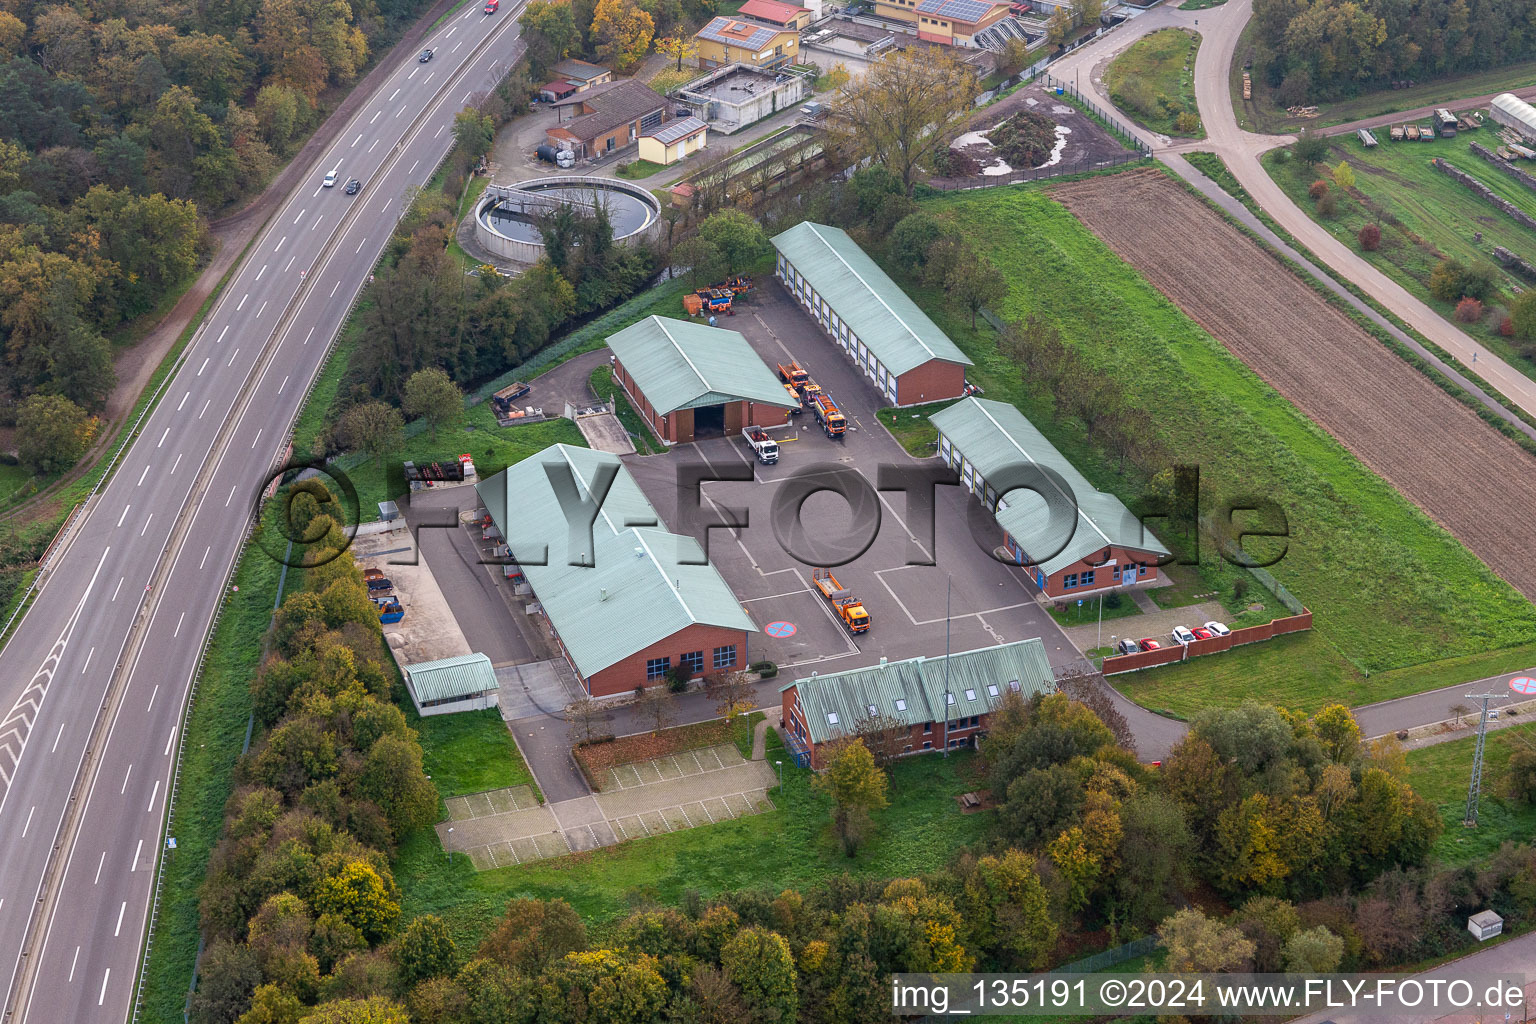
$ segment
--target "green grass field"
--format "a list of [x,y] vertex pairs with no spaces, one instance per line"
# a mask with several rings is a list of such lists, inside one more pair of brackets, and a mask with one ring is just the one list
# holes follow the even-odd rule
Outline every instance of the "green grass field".
[[[408,714],[412,728],[417,730],[423,750],[423,766],[443,799],[457,796],[529,784],[537,794],[539,789],[499,712],[494,709],[424,717]],[[401,692],[396,698],[404,707],[410,703]]]
[[403,844],[395,869],[406,918],[433,912],[447,919],[461,950],[472,949],[512,897],[562,898],[569,902],[601,937],[603,924],[628,912],[632,900],[646,898],[676,906],[689,888],[707,895],[736,889],[794,887],[846,872],[884,877],[905,876],[940,869],[959,847],[981,840],[991,814],[961,814],[954,797],[976,786],[970,775],[974,754],[910,758],[892,766],[890,791],[901,798],[873,816],[877,827],[871,840],[852,860],[842,856],[831,833],[828,799],[810,788],[810,770],[797,767],[770,731],[766,761],[784,760],[784,786],[770,792],[774,811],[529,865],[476,873],[464,855],[447,861],[434,833],[426,829]]
[[1199,33],[1174,28],[1154,32],[1137,41],[1111,62],[1105,73],[1105,80],[1115,104],[1145,128],[1164,135],[1203,139],[1204,129],[1178,130],[1175,121],[1180,112],[1190,112],[1198,116],[1192,74],[1200,41]]
[[1536,807],[1523,805],[1507,797],[1505,790],[1505,770],[1512,752],[1519,749],[1536,749],[1536,722],[1506,728],[1488,733],[1477,829],[1467,829],[1463,825],[1475,736],[1408,751],[1407,758],[1411,773],[1409,781],[1419,794],[1439,807],[1446,827],[1433,852],[1438,860],[1454,866],[1484,859],[1506,841],[1527,842],[1536,831]]
[[338,461],[357,489],[362,522],[378,519],[377,502],[398,497],[406,492],[401,466],[403,461],[424,462],[452,460],[465,453],[473,455],[478,474],[484,479],[552,444],[560,443],[586,447],[586,441],[573,422],[560,417],[511,427],[499,427],[488,404],[482,403],[467,410],[463,428],[441,431],[435,440],[424,430],[406,437],[400,447],[386,455],[382,462],[353,454]]
[[[1055,323],[1067,340],[1151,414],[1175,459],[1200,465],[1203,508],[1242,494],[1260,493],[1280,503],[1289,519],[1291,537],[1286,555],[1270,571],[1315,613],[1315,630],[1231,653],[1116,679],[1130,696],[1149,707],[1189,711],[1208,703],[1233,704],[1258,693],[1275,702],[1311,710],[1329,701],[1364,703],[1529,664],[1536,647],[1536,609],[1244,366],[1039,189],[1017,188],[940,196],[924,202],[929,210],[949,218],[979,243],[1012,283],[1011,293],[995,312],[1012,319],[1032,314]],[[1098,488],[1134,498],[1142,485],[1087,442],[1077,422],[1055,422],[1048,397],[997,351],[994,331],[970,331],[966,317],[949,312],[938,293],[918,292],[918,299],[977,364],[969,375],[994,399],[1014,402]],[[1238,572],[1220,559],[1207,541],[1202,550],[1201,580],[1232,608],[1231,586]],[[1245,601],[1268,598],[1252,588]]]
[[[1531,216],[1536,216],[1536,192],[1469,151],[1470,141],[1493,149],[1499,141],[1487,127],[1449,139],[1391,143],[1384,132],[1376,133],[1382,143],[1368,151],[1353,134],[1333,138],[1328,165],[1347,161],[1357,180],[1353,193],[1332,188],[1338,209],[1333,217],[1321,217],[1306,191],[1314,180],[1327,175],[1322,169],[1306,170],[1272,152],[1263,161],[1270,174],[1292,199],[1339,240],[1454,323],[1455,304],[1436,300],[1428,291],[1428,280],[1443,254],[1465,264],[1484,263],[1494,266],[1504,297],[1528,283],[1498,267],[1491,251],[1500,244],[1529,260],[1536,260],[1536,231],[1523,226],[1458,183],[1429,166],[1431,158],[1438,157],[1473,176]],[[1489,300],[1481,322],[1460,325],[1469,335],[1526,373],[1536,377],[1536,363],[1524,357],[1497,330],[1506,312],[1501,302]],[[1361,249],[1356,234],[1367,223],[1378,223],[1382,233],[1380,249],[1372,253]]]

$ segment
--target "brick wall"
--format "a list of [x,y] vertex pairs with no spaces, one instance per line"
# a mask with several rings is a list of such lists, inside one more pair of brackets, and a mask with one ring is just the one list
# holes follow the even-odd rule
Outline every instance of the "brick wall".
[[965,367],[961,364],[938,360],[930,361],[897,377],[897,402],[901,406],[914,405],[960,397],[964,387]]
[[[1137,575],[1135,582],[1144,586],[1158,579],[1159,572],[1155,565],[1149,564],[1159,556],[1144,552],[1136,552],[1125,548],[1114,547],[1102,550],[1071,566],[1066,567],[1047,577],[1044,592],[1048,597],[1066,600],[1097,594],[1102,591],[1124,590],[1126,585],[1114,577],[1114,568],[1124,569],[1138,561],[1147,566],[1147,573]],[[1070,589],[1065,586],[1065,579],[1070,574],[1079,578],[1084,571],[1094,572],[1094,581],[1086,586],[1080,584]],[[1110,560],[1114,560],[1115,565],[1104,564]]]
[[637,686],[656,685],[659,681],[646,679],[646,663],[654,658],[669,657],[673,666],[679,665],[682,653],[702,650],[704,657],[703,675],[714,672],[712,655],[715,647],[733,645],[737,648],[736,669],[746,668],[749,634],[741,630],[702,624],[694,624],[594,674],[586,680],[590,694],[595,697],[633,692]]
[[1223,652],[1240,645],[1267,640],[1275,636],[1312,629],[1312,613],[1308,610],[1302,614],[1276,619],[1266,624],[1233,630],[1228,636],[1195,641],[1188,645],[1171,644],[1158,650],[1104,658],[1102,670],[1105,676],[1168,664],[1194,657]]
[[[943,752],[948,740],[968,740],[986,731],[989,718],[988,714],[981,714],[975,727],[969,725],[969,716],[963,720],[966,724],[946,730],[945,722],[913,723],[905,739],[898,741],[901,746],[910,745],[911,751],[897,750],[898,756]],[[826,766],[827,742],[811,743],[809,725],[804,716],[804,710],[798,700],[798,687],[792,686],[781,693],[781,713],[784,730],[791,735],[802,735],[811,755],[810,764],[813,769],[820,770]],[[795,730],[796,721],[800,724],[802,732],[797,734]],[[927,749],[924,743],[932,744]]]

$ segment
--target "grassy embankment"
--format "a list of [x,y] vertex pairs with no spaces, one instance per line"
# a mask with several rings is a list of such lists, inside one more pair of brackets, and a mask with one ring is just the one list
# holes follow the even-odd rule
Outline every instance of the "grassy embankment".
[[1438,806],[1446,827],[1435,847],[1433,856],[1446,864],[1459,865],[1483,860],[1505,841],[1528,842],[1536,831],[1536,807],[1522,805],[1505,794],[1505,769],[1514,750],[1536,748],[1536,723],[1513,726],[1488,733],[1477,829],[1466,829],[1463,824],[1475,736],[1408,751],[1409,782],[1421,796]]
[[1205,138],[1205,132],[1197,123],[1192,130],[1186,125],[1182,131],[1176,123],[1180,114],[1188,112],[1199,118],[1193,83],[1193,69],[1201,38],[1198,33],[1178,28],[1170,28],[1154,32],[1137,41],[1110,63],[1104,78],[1115,105],[1145,128],[1163,135],[1191,138]]
[[[1280,503],[1289,518],[1289,550],[1270,571],[1317,615],[1315,630],[1183,664],[1122,677],[1117,683],[1145,706],[1191,713],[1209,704],[1235,704],[1252,695],[1310,711],[1335,700],[1355,705],[1531,665],[1536,659],[1536,610],[1459,544],[1263,382],[1036,187],[938,196],[924,205],[954,220],[1008,276],[1013,290],[996,312],[1011,319],[1033,314],[1057,325],[1066,339],[1148,410],[1176,459],[1200,465],[1203,510],[1237,494],[1261,493]],[[1057,423],[1049,396],[1022,379],[1019,369],[999,354],[992,329],[970,330],[966,316],[949,314],[939,293],[919,291],[916,297],[977,364],[969,374],[993,398],[1017,404],[1095,486],[1133,498],[1140,486],[1086,439],[1078,423]],[[1207,541],[1202,550],[1201,581],[1231,608],[1238,570],[1219,559]],[[920,450],[923,423],[903,418],[908,450]],[[1272,601],[1253,586],[1246,600]]]
[[[1376,133],[1381,143],[1368,151],[1353,134],[1333,138],[1327,162],[1331,168],[1346,160],[1356,177],[1353,189],[1330,188],[1337,206],[1334,216],[1321,216],[1307,190],[1316,179],[1328,177],[1328,168],[1305,169],[1274,151],[1263,159],[1264,166],[1291,199],[1339,241],[1454,323],[1455,304],[1434,298],[1429,291],[1429,278],[1443,255],[1467,265],[1482,263],[1495,267],[1498,285],[1506,300],[1515,288],[1530,284],[1499,267],[1491,254],[1499,244],[1530,260],[1536,260],[1536,231],[1520,224],[1455,181],[1429,166],[1435,156],[1470,174],[1528,214],[1536,217],[1536,192],[1469,151],[1470,141],[1491,149],[1498,145],[1497,137],[1487,128],[1451,138],[1424,142],[1390,142],[1384,129]],[[1536,365],[1497,331],[1507,312],[1501,302],[1489,299],[1480,322],[1459,325],[1471,337],[1528,375],[1536,376]],[[1359,245],[1358,231],[1369,222],[1381,229],[1381,246],[1372,253]]]

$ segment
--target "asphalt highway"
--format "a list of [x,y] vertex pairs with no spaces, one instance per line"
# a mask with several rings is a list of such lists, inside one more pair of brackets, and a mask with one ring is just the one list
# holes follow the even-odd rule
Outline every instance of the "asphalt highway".
[[[337,330],[403,211],[406,187],[424,183],[452,144],[452,119],[475,94],[491,89],[517,57],[519,3],[487,16],[475,2],[452,15],[427,38],[435,58],[420,64],[413,52],[369,99],[260,233],[111,478],[79,517],[30,611],[0,654],[0,993],[4,993],[4,1024],[121,1022],[130,1015],[185,707],[206,637],[226,591],[256,497],[283,454],[294,418]],[[350,197],[342,186],[354,176],[364,185]],[[322,189],[322,178],[334,168],[338,185]]]

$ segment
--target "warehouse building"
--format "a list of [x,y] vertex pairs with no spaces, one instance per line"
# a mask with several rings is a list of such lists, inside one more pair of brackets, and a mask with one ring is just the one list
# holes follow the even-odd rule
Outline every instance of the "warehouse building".
[[497,707],[499,685],[489,658],[484,653],[473,653],[405,666],[403,671],[407,688],[418,714],[426,716]]
[[866,732],[873,725],[888,724],[894,734],[884,738],[892,755],[919,754],[971,746],[987,731],[989,713],[1008,690],[1027,698],[1055,691],[1054,675],[1040,639],[1036,638],[946,656],[920,657],[889,663],[883,657],[878,665],[798,680],[780,688],[785,736],[798,761],[819,770],[825,766],[827,744]]
[[[617,455],[556,444],[477,485],[476,489],[496,529],[507,542],[553,636],[587,693],[595,697],[633,693],[639,687],[661,684],[669,669],[685,668],[693,677],[747,667],[749,635],[758,630],[694,538],[670,534]],[[569,504],[589,503],[611,473],[611,483],[598,504],[589,535],[572,528],[559,496],[563,492]]]
[[[1170,552],[1116,496],[1096,490],[1014,406],[971,396],[930,417],[939,432],[938,455],[958,471],[961,481],[995,516],[1002,529],[1002,547],[1017,564],[1028,567],[1035,582],[1047,596],[1059,599],[1076,598],[1118,588],[1158,585],[1164,581],[1157,566]],[[1020,468],[1025,469],[1042,492],[1018,489]]]
[[964,393],[966,368],[972,362],[842,229],[804,222],[774,237],[777,276],[893,405],[906,406],[960,397]]
[[608,344],[613,356],[614,377],[658,437],[667,444],[689,443],[704,437],[736,435],[745,426],[778,426],[787,422],[792,407],[782,383],[738,332],[653,315],[609,337]]
[[707,147],[707,124],[697,117],[686,116],[643,130],[639,139],[639,158],[667,167]]

